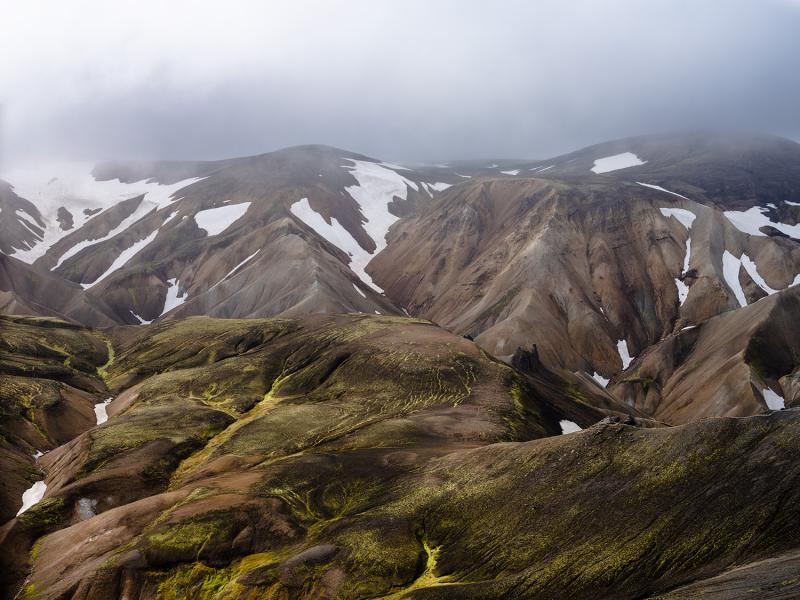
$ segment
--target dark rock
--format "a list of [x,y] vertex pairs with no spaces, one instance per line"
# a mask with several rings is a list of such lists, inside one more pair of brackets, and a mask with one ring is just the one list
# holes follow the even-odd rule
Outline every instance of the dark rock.
[[528,350],[519,346],[514,353],[511,360],[511,365],[515,368],[523,372],[530,374],[537,372],[541,365],[536,344],[532,344]]

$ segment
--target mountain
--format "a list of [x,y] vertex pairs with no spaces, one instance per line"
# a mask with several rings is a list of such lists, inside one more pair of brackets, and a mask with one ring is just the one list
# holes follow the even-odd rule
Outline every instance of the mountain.
[[102,298],[87,295],[80,286],[47,271],[30,266],[12,257],[0,253],[0,313],[51,316],[99,327],[112,325],[119,322],[112,308],[107,305]]
[[47,165],[4,173],[0,189],[0,498],[0,597],[57,599],[248,598],[791,598],[798,595],[800,350],[800,144],[778,138],[744,133],[698,132],[619,139],[541,161],[513,159],[402,166],[327,146],[299,146],[257,156],[214,161],[103,162],[92,165]]
[[[472,343],[419,319],[369,315],[315,315],[301,319],[221,320],[197,317],[140,327],[115,327],[106,340],[93,331],[54,321],[3,318],[16,352],[0,356],[1,365],[19,358],[27,363],[29,383],[58,380],[95,398],[114,397],[98,411],[109,419],[88,430],[76,419],[71,439],[37,459],[29,476],[44,478],[42,499],[0,529],[2,576],[11,598],[21,585],[25,598],[325,597],[460,598],[630,598],[668,592],[677,586],[702,586],[742,563],[759,572],[762,590],[797,587],[781,570],[759,568],[797,554],[800,412],[789,410],[743,419],[711,419],[676,427],[641,427],[652,423],[591,408],[552,386],[556,375],[528,375],[492,358]],[[63,404],[63,418],[86,412],[85,402]],[[32,438],[3,441],[30,449]]]
[[[543,370],[527,375],[489,357],[473,343],[420,320],[375,315],[315,316],[297,320],[216,320],[200,317],[143,327],[117,327],[101,333],[57,321],[1,317],[4,334],[0,363],[11,397],[3,395],[4,429],[1,449],[9,465],[8,496],[0,507],[7,521],[18,508],[16,499],[44,473],[45,498],[1,529],[0,543],[18,552],[3,552],[7,586],[21,581],[27,568],[27,548],[45,532],[62,531],[76,551],[63,555],[40,546],[36,555],[46,562],[68,560],[57,568],[44,567],[45,584],[32,582],[52,598],[78,584],[90,585],[84,570],[98,558],[80,555],[79,545],[106,554],[105,545],[93,546],[91,522],[114,529],[126,521],[134,539],[137,520],[145,528],[161,519],[166,499],[195,497],[198,489],[232,486],[238,492],[204,496],[212,513],[227,510],[267,520],[250,534],[267,543],[270,504],[251,512],[250,488],[277,463],[296,460],[297,475],[330,462],[329,468],[352,470],[353,481],[324,482],[321,473],[313,477],[331,510],[354,511],[362,494],[389,484],[394,477],[449,452],[501,441],[533,439],[561,433],[566,427],[588,426],[609,415],[637,422],[622,404],[613,410],[592,406],[590,396],[577,401],[564,392],[570,385]],[[163,558],[153,557],[137,585],[148,583],[148,569],[182,559],[165,548]],[[292,538],[313,523],[291,519]],[[109,559],[128,543],[115,534]],[[285,508],[295,510],[293,491],[285,490]],[[110,418],[94,427],[92,408]],[[275,519],[283,520],[284,509],[275,504]]]
[[[0,227],[25,233],[10,240],[6,253],[81,285],[90,297],[104,299],[121,323],[149,322],[169,313],[170,318],[199,314],[227,317],[242,317],[305,314],[311,312],[361,312],[391,314],[399,312],[363,270],[367,263],[385,244],[384,237],[390,225],[460,177],[438,167],[416,171],[325,146],[305,146],[254,157],[203,163],[102,163],[92,170],[84,165],[48,168],[9,174],[8,201],[24,208],[0,212]],[[40,228],[27,228],[30,220]]]
[[[672,136],[666,140],[637,138],[603,145],[540,163],[549,166],[502,177],[472,179],[448,190],[418,213],[391,229],[387,248],[369,264],[372,276],[398,305],[458,333],[468,334],[492,354],[508,360],[518,347],[535,343],[543,362],[551,368],[593,374],[602,386],[631,376],[630,361],[653,345],[688,326],[698,325],[721,313],[736,310],[800,283],[800,203],[786,199],[769,206],[754,194],[746,202],[740,190],[759,186],[762,175],[757,173],[728,196],[720,186],[701,189],[692,173],[679,181],[682,164],[676,157],[700,166],[698,172],[715,172],[720,181],[741,180],[749,171],[723,151],[739,138],[704,146],[694,155],[693,137],[683,138],[682,147]],[[779,162],[787,146],[792,150],[787,159],[800,165],[800,145],[776,139],[761,163]],[[777,169],[771,173],[787,191],[800,184],[795,168]],[[742,153],[764,154],[761,139]],[[615,170],[593,174],[592,164],[604,165]],[[625,148],[642,153],[617,158]]]

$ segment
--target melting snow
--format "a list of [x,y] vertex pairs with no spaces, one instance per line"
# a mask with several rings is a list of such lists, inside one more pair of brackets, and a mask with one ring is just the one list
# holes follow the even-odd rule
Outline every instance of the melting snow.
[[139,324],[148,324],[152,323],[152,320],[149,321],[144,319],[132,310],[129,310],[133,317],[137,319],[139,322]]
[[574,422],[570,420],[560,420],[559,423],[562,431],[562,435],[567,434],[574,433],[582,430],[582,428]]
[[[653,189],[667,193],[684,199],[689,200],[686,196],[673,192],[662,187],[657,185],[640,182],[635,182],[639,185]],[[692,220],[694,219],[694,215],[692,215]],[[680,210],[679,208],[675,210]]]
[[110,275],[124,266],[131,259],[154,240],[159,232],[158,229],[144,238],[136,242],[128,248],[122,251],[120,255],[116,258],[112,264],[101,276],[91,283],[86,284],[82,284],[84,289],[88,289],[101,282]]
[[104,401],[100,403],[94,404],[94,411],[96,415],[96,424],[99,425],[104,423],[108,420],[107,409],[108,404],[113,400],[113,398],[109,398]]
[[163,315],[171,310],[184,303],[189,295],[185,292],[179,296],[179,288],[180,286],[177,278],[172,278],[167,280],[168,286],[164,307],[161,313]]
[[516,170],[501,171],[502,174],[511,175],[509,176],[514,176],[518,175],[520,171],[519,169],[514,169]]
[[742,307],[747,305],[746,298],[739,280],[739,273],[741,265],[741,261],[730,253],[729,251],[725,250],[722,257],[723,267],[723,276],[727,285],[732,292],[739,303]]
[[759,227],[770,226],[789,236],[796,238],[800,238],[800,224],[794,225],[790,225],[771,221],[764,213],[768,210],[764,207],[752,207],[746,211],[725,211],[724,214],[733,225],[739,230],[750,235],[764,237],[767,235],[759,231]]
[[321,215],[312,209],[306,197],[290,206],[290,211],[328,241],[348,254],[351,258],[350,268],[363,281],[378,292],[383,292],[365,271],[367,265],[373,256],[385,248],[386,244],[385,238],[391,225],[400,218],[389,212],[388,206],[395,197],[405,200],[408,187],[418,191],[417,185],[389,168],[384,164],[378,164],[367,161],[348,159],[354,166],[346,167],[357,181],[357,185],[347,187],[346,192],[358,203],[363,220],[362,226],[376,245],[375,253],[371,253],[362,248],[349,232],[333,217],[329,225]]
[[596,372],[592,373],[592,377],[595,381],[599,383],[601,387],[606,388],[609,382],[609,379],[602,377],[601,375]]
[[[769,286],[758,272],[756,263],[750,259],[748,255],[743,253],[738,259],[726,250],[723,254],[723,275],[727,285],[733,291],[736,298],[741,306],[747,306],[747,301],[738,278],[740,267],[744,268],[752,280],[765,292],[769,295],[776,293],[777,291]],[[789,287],[796,284],[800,280],[800,276],[796,276],[794,281]]]
[[674,280],[678,293],[679,305],[682,306],[688,297],[689,292],[689,288],[680,278],[675,278]]
[[[12,184],[17,195],[32,202],[40,213],[45,225],[45,232],[42,240],[29,249],[17,249],[13,254],[16,258],[30,264],[45,254],[48,249],[60,239],[79,229],[96,214],[86,214],[85,210],[107,209],[122,201],[145,194],[142,204],[152,209],[167,206],[176,192],[202,179],[193,177],[167,186],[144,180],[132,183],[123,183],[118,180],[98,181],[91,175],[93,163],[51,164],[45,163],[34,168],[19,169],[6,174],[3,178]],[[73,216],[73,228],[63,231],[57,217],[58,209],[64,207]]]
[[748,255],[742,254],[740,261],[751,278],[761,289],[769,295],[776,293],[778,291],[768,286],[757,270],[755,262],[750,259]]
[[597,174],[604,173],[645,164],[648,161],[643,161],[636,155],[630,152],[626,152],[619,154],[600,158],[595,160],[591,171]]
[[382,292],[380,288],[372,282],[371,277],[365,272],[364,268],[372,256],[364,250],[346,229],[339,223],[337,219],[332,217],[329,225],[321,215],[311,208],[307,198],[303,198],[290,206],[290,211],[318,234],[351,257],[350,267],[357,276],[375,290]]
[[[685,209],[669,207],[663,207],[659,209],[662,215],[668,218],[673,217],[678,220],[689,232],[696,217],[693,212]],[[689,288],[680,278],[675,278],[674,281],[678,292],[679,304],[683,305],[688,296]],[[683,267],[683,273],[688,272],[691,253],[691,238],[689,237],[686,242],[686,250]],[[670,193],[666,190],[657,186],[636,182],[642,185]]]
[[693,223],[697,216],[692,212],[686,209],[666,207],[663,207],[659,209],[663,216],[668,218],[673,217],[681,223],[687,230],[691,229]]
[[238,269],[247,263],[252,259],[259,253],[261,249],[259,249],[253,253],[239,263],[224,276],[214,287],[220,283],[228,279],[232,275],[237,272]]
[[251,204],[251,201],[242,203],[217,207],[200,211],[194,215],[194,220],[199,228],[205,230],[208,236],[215,236],[225,231],[235,222],[245,215]]
[[151,212],[156,209],[155,205],[144,201],[141,201],[132,214],[127,217],[105,235],[99,238],[95,239],[84,240],[77,243],[62,254],[56,264],[51,270],[55,270],[65,261],[87,247],[95,245],[112,238],[121,232],[127,229]]
[[38,481],[23,493],[22,498],[22,506],[17,513],[17,517],[39,502],[43,497],[47,487],[44,481]]
[[[443,191],[447,189],[453,185],[443,182],[437,182],[435,183],[428,183],[427,186],[432,189],[436,191]],[[461,176],[464,177],[470,177],[468,176]]]
[[762,395],[765,402],[770,410],[783,410],[785,407],[785,402],[784,398],[769,388],[762,389]]
[[618,340],[617,346],[618,352],[623,364],[623,370],[627,369],[631,362],[632,358],[629,353],[626,340]]

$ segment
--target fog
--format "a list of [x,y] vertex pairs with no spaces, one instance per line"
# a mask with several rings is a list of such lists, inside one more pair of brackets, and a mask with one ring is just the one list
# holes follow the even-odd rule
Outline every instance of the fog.
[[6,163],[45,158],[122,158],[205,159],[254,154],[298,144],[323,143],[397,161],[435,161],[466,158],[545,157],[604,140],[652,132],[701,128],[751,129],[800,139],[800,2],[789,0],[651,1],[622,0],[524,1],[418,0],[391,2],[349,1],[235,2],[4,2],[0,43],[0,102],[3,106],[0,156]]

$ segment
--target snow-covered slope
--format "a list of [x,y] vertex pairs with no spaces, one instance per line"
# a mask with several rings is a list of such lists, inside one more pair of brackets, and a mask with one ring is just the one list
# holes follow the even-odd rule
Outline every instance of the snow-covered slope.
[[[147,213],[169,205],[175,193],[200,179],[194,177],[171,185],[162,185],[154,181],[143,180],[131,183],[124,183],[118,180],[99,181],[92,175],[93,163],[44,163],[32,167],[13,170],[3,175],[4,179],[9,182],[16,194],[32,203],[37,208],[37,214],[33,215],[20,211],[17,217],[23,222],[37,221],[44,225],[42,233],[37,235],[33,243],[20,243],[10,254],[29,264],[40,258],[63,237],[78,230],[90,220],[107,209],[123,201],[144,195],[143,199],[133,214],[97,242],[112,236],[126,229]],[[93,239],[76,244],[67,255],[60,258],[59,264],[85,247],[92,244]]]

